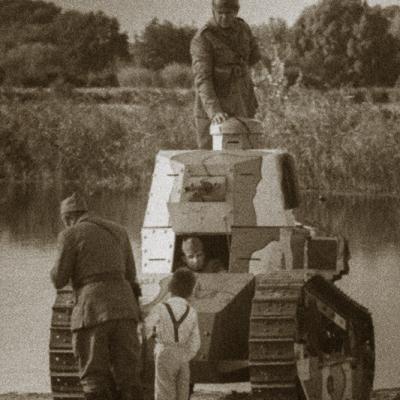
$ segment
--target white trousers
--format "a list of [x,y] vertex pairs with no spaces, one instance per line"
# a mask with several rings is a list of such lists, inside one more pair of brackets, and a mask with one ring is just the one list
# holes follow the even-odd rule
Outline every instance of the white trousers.
[[155,353],[155,400],[188,400],[189,396],[190,373],[189,362],[183,360],[183,359],[178,348],[166,348],[159,349]]

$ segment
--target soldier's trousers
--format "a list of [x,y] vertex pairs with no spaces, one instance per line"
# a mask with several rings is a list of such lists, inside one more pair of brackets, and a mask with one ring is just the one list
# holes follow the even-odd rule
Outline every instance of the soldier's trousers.
[[210,134],[210,125],[211,121],[207,118],[195,117],[195,122],[197,137],[197,144],[199,149],[211,150],[212,148],[212,138]]
[[167,347],[155,352],[155,400],[189,400],[190,373],[189,362],[181,360],[179,348]]
[[122,394],[135,393],[132,397],[134,400],[141,398],[141,383],[139,377],[139,368],[140,346],[137,333],[137,323],[132,319],[120,319],[118,320],[111,320],[89,328],[85,328],[73,331],[72,340],[74,353],[78,360],[81,384],[85,393],[108,393],[113,390],[112,386],[114,383]]

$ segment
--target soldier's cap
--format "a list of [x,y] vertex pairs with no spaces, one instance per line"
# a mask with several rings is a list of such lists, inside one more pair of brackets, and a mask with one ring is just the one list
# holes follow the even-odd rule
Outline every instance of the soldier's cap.
[[182,243],[182,250],[184,254],[191,253],[193,253],[204,250],[202,241],[199,238],[195,237],[190,237],[188,238],[183,240]]
[[66,198],[61,202],[60,209],[60,213],[63,214],[80,211],[88,211],[88,209],[87,204],[84,198],[77,193],[75,192],[70,196]]
[[239,0],[212,0],[212,5],[213,9],[221,12],[225,10],[231,10],[238,11],[240,7],[239,4]]

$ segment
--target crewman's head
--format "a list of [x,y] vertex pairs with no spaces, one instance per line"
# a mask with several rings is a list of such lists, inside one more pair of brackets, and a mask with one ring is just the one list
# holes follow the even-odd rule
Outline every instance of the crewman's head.
[[212,0],[212,4],[213,14],[215,21],[220,27],[224,29],[232,27],[232,26],[239,11],[240,6],[239,5],[239,0]]
[[77,193],[73,193],[72,195],[66,198],[61,202],[60,209],[61,218],[63,222],[63,224],[67,227],[74,225],[82,215],[86,213],[88,210],[87,204],[84,198]]
[[180,268],[175,271],[169,284],[169,290],[173,296],[178,296],[184,298],[189,298],[193,291],[196,282],[196,278],[193,272],[187,268]]
[[204,247],[202,242],[199,238],[195,237],[190,237],[185,239],[182,243],[183,261],[187,267],[193,271],[198,272],[202,270],[205,266],[205,256]]

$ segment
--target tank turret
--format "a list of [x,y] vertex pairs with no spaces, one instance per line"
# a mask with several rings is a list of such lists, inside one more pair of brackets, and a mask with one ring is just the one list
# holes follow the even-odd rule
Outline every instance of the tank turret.
[[318,273],[329,279],[339,276],[347,270],[347,260],[343,258],[344,244],[339,238],[315,236],[315,229],[303,226],[295,221],[293,211],[299,204],[299,193],[293,157],[284,150],[265,150],[247,149],[261,129],[261,124],[254,120],[232,118],[222,125],[211,125],[214,151],[160,151],[157,156],[142,232],[142,273],[171,273],[178,258],[181,238],[188,235],[200,235],[205,240],[213,240],[221,254],[213,254],[224,258],[228,272],[260,274],[281,270],[290,271],[300,278]]

